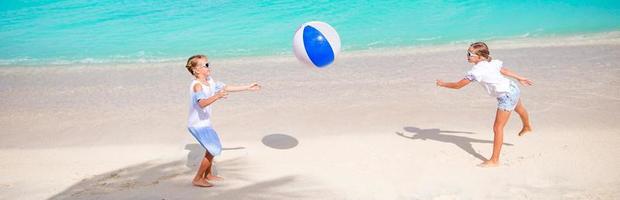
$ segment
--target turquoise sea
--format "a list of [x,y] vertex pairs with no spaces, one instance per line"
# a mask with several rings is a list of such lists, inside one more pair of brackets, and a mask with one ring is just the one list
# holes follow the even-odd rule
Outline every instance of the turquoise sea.
[[141,0],[121,1],[41,0],[1,0],[0,5],[0,66],[25,65],[46,65],[80,63],[143,62],[182,59],[198,53],[221,58],[291,54],[293,32],[303,23],[309,21],[323,21],[332,25],[339,33],[342,41],[343,51],[351,51],[378,48],[404,47],[436,45],[464,41],[587,34],[620,30],[620,0],[598,1],[567,0],[563,1],[524,0],[488,1],[477,0],[445,1],[434,0],[414,1],[397,0],[373,1],[338,0],[330,1],[268,1],[246,0],[230,1],[226,0],[188,1],[145,1]]

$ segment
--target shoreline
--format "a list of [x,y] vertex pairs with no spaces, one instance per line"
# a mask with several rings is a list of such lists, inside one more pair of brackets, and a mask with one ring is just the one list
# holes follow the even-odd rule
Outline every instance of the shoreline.
[[[562,35],[548,35],[532,37],[522,37],[502,38],[483,40],[493,49],[504,49],[527,48],[596,45],[615,45],[620,44],[620,31],[616,31]],[[116,61],[98,61],[94,59],[87,58],[76,61],[61,61],[64,63],[56,63],[59,61],[52,61],[51,64],[47,63],[47,66],[41,67],[42,63],[24,65],[0,63],[0,71],[7,69],[18,68],[62,68],[85,67],[103,67],[109,65],[137,65],[181,63],[187,58],[155,58],[155,60],[145,59],[120,60]],[[464,49],[471,41],[457,41],[439,44],[397,47],[388,47],[361,49],[341,52],[336,60],[338,63],[338,58],[345,57],[353,57],[375,55],[396,55],[447,51]],[[257,61],[266,60],[287,60],[296,59],[292,52],[275,55],[262,55],[238,57],[224,57],[210,56],[214,59],[227,62],[231,62],[247,60]]]

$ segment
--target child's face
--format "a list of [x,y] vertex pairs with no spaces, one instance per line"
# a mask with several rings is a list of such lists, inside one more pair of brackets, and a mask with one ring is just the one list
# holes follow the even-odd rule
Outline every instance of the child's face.
[[207,59],[200,59],[197,63],[197,67],[196,65],[195,70],[196,74],[200,74],[204,76],[205,77],[209,77],[211,72],[210,71]]
[[481,61],[484,60],[482,57],[471,52],[475,51],[474,50],[473,48],[469,48],[468,51],[467,55],[467,59],[469,63],[476,64]]

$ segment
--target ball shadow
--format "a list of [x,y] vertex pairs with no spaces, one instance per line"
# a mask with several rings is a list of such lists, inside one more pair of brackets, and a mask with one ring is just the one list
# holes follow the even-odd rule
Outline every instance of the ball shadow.
[[297,139],[291,136],[284,134],[269,134],[271,135],[264,136],[261,141],[265,145],[272,148],[277,149],[290,149],[296,147],[299,143]]

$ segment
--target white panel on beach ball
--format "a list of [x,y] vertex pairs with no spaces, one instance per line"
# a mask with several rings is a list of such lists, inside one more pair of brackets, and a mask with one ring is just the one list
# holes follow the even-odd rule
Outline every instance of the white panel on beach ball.
[[321,68],[328,66],[333,62],[340,51],[341,45],[339,36],[335,29],[327,23],[317,21],[313,21],[302,24],[295,33],[293,40],[293,50],[295,55],[301,62],[309,64],[316,67]]

